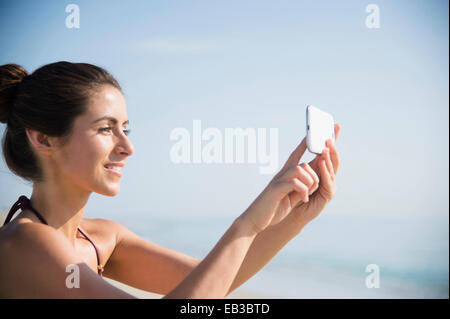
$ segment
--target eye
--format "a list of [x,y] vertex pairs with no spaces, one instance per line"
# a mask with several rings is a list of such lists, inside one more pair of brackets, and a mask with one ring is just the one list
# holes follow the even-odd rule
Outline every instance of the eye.
[[[99,131],[100,132],[108,131],[109,133],[113,128],[111,127],[107,127],[103,128],[100,128]],[[130,134],[131,130],[127,129],[126,129],[124,130],[123,131],[126,136],[128,136]]]
[[101,128],[100,127],[99,132],[110,131],[112,130],[112,127],[104,127],[106,128]]

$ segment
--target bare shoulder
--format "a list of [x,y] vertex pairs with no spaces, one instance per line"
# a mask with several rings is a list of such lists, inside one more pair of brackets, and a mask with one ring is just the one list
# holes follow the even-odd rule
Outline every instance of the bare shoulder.
[[1,233],[0,240],[0,256],[2,256],[2,265],[12,264],[17,269],[27,257],[27,262],[33,262],[35,258],[49,257],[49,255],[59,251],[65,251],[70,250],[71,246],[69,242],[65,239],[63,235],[59,233],[52,227],[43,224],[30,222],[23,223],[18,223]]
[[112,220],[101,218],[90,219],[84,218],[84,224],[86,228],[90,231],[90,233],[94,234],[98,236],[104,236],[108,237],[114,236],[117,243],[121,240],[123,236],[137,236],[126,227],[118,222]]
[[118,223],[108,219],[100,218],[83,218],[81,225],[88,229],[92,232],[102,233],[106,233],[108,234],[112,233],[116,230]]
[[[52,227],[42,224],[30,222],[24,222],[11,225],[1,233],[0,240],[0,258],[2,262],[0,265],[0,279],[2,286],[0,293],[1,297],[28,297],[33,298],[33,288],[39,287],[44,291],[53,285],[57,282],[61,288],[64,281],[66,267],[70,264],[83,262],[73,252],[73,248],[67,240]],[[30,291],[30,295],[21,293]]]
[[105,241],[112,241],[116,242],[120,232],[126,228],[117,222],[108,219],[100,218],[84,218],[80,226],[87,231],[91,235],[100,240]]
[[[0,298],[93,298],[101,296],[107,298],[111,296],[120,298],[127,297],[125,293],[111,286],[99,277],[82,259],[68,240],[54,228],[43,224],[30,222],[22,222],[11,225],[0,232],[0,282]],[[68,289],[67,284],[67,279],[74,265],[78,266],[80,280],[83,284],[80,289]]]
[[55,239],[61,239],[57,231],[51,227],[40,223],[26,222],[12,222],[0,230],[0,252],[9,252],[13,249],[15,253],[26,251],[35,244],[41,244],[48,245],[55,241]]

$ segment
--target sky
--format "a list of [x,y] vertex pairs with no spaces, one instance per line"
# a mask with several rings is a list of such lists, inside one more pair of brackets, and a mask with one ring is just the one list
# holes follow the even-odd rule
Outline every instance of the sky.
[[[237,217],[249,206],[270,181],[305,135],[305,107],[310,104],[330,113],[342,128],[337,142],[341,163],[337,178],[337,194],[327,208],[329,214],[348,217],[379,216],[405,218],[409,216],[448,217],[449,203],[449,154],[448,141],[449,73],[448,1],[252,1],[128,1],[75,1],[0,1],[0,64],[13,63],[22,65],[30,73],[42,65],[58,61],[85,62],[104,67],[117,78],[124,91],[135,153],[127,161],[119,195],[112,198],[93,193],[87,206],[86,217],[100,217],[113,219],[151,217],[174,218]],[[261,163],[174,163],[169,155],[176,142],[169,137],[175,128],[184,128],[193,135],[195,120],[200,120],[202,129],[215,128],[224,135],[227,128],[249,128],[258,133],[265,130],[269,142],[270,128],[277,129],[276,147],[277,169],[271,174],[260,174]],[[2,160],[0,164],[0,209],[8,210],[21,194],[31,195],[31,185],[11,173]],[[79,6],[80,28],[67,28],[66,23],[68,3]],[[368,28],[366,7],[371,2],[379,7],[379,28]],[[300,162],[313,160],[312,154],[306,153]]]

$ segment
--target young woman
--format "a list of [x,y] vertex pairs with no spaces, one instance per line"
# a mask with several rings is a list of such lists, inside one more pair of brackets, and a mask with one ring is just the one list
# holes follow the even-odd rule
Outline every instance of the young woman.
[[[322,212],[336,192],[335,178],[339,165],[339,156],[333,140],[328,140],[325,151],[309,163],[297,164],[306,150],[306,139],[302,140],[280,171],[247,209],[237,217],[209,254],[202,260],[145,241],[123,226],[110,220],[83,218],[84,211],[91,192],[112,196],[118,195],[123,166],[135,150],[128,137],[126,103],[118,83],[109,73],[100,67],[83,63],[57,62],[42,67],[29,74],[20,65],[10,64],[0,66],[0,121],[6,124],[2,145],[4,159],[12,172],[34,184],[31,197],[21,196],[11,209],[0,232],[0,298],[134,298],[103,280],[104,276],[147,291],[162,294],[166,298],[223,298],[250,278],[272,259],[281,248],[301,231],[303,227]],[[68,276],[76,273],[79,277],[79,288],[68,285]],[[340,126],[336,123],[334,136],[338,137]]]

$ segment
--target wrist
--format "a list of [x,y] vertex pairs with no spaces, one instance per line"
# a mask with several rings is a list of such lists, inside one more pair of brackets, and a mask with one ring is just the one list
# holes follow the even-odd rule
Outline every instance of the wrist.
[[317,206],[313,207],[308,205],[306,205],[300,208],[299,208],[293,212],[295,223],[302,227],[302,228],[308,224],[313,220],[319,216],[323,210],[324,210],[325,206]]
[[233,225],[238,231],[247,236],[251,236],[254,237],[263,230],[259,229],[244,213],[234,220]]

